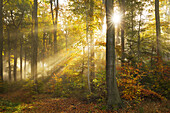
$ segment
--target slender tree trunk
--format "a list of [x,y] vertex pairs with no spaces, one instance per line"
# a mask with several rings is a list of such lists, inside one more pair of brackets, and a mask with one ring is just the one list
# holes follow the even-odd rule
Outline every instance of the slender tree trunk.
[[13,71],[14,81],[18,80],[17,79],[17,75],[16,77],[17,71],[16,73],[17,67],[17,52],[16,54],[17,50],[18,49],[14,50],[14,67]]
[[91,92],[90,79],[90,60],[89,56],[90,52],[89,41],[88,33],[89,31],[88,18],[88,3],[86,0],[86,38],[87,42],[88,46],[87,44],[88,48],[88,62],[87,63],[88,67],[88,71],[87,75],[88,79],[88,84],[89,92]]
[[51,52],[52,47],[51,49],[52,45],[52,33],[50,33],[49,36],[49,41],[48,52],[48,56],[51,56],[52,54],[52,50]]
[[[32,12],[32,21],[31,34],[31,38],[32,36],[31,41],[32,41],[31,46],[31,52],[32,50],[31,55],[31,75],[33,78],[34,80],[34,59],[33,61],[34,57],[34,53],[33,55],[34,51],[34,35],[33,31],[34,25],[34,12]],[[33,8],[34,8],[34,7],[33,6]]]
[[124,57],[125,59],[124,50],[124,31],[125,27],[124,29],[124,24],[125,20],[124,22],[125,14],[125,0],[121,0],[121,9],[122,15],[121,28],[121,65],[123,68],[124,64]]
[[84,61],[85,51],[85,47],[83,45],[83,58],[82,65],[82,69],[81,73],[83,76],[84,70]]
[[24,68],[24,79],[26,79],[26,63],[27,57],[26,52],[27,52],[25,48],[25,55]]
[[3,50],[3,13],[2,9],[3,5],[3,0],[0,0],[0,82],[3,81],[3,58],[2,54]]
[[[134,34],[134,23],[133,18],[134,20],[134,16],[133,12],[134,14],[133,10],[132,8],[131,12],[131,16],[132,14],[131,19],[132,27],[131,25],[132,32],[131,36],[132,34],[131,39],[132,40],[133,40]],[[130,41],[130,50],[132,54],[132,41]]]
[[11,50],[11,46],[10,37],[10,33],[9,29],[7,29],[8,37],[8,62],[9,70],[8,73],[10,83],[11,81],[11,62],[10,64],[11,58],[10,59],[11,52],[10,54]]
[[[84,58],[85,54],[85,47],[83,45],[83,54],[82,58],[83,56],[82,63],[82,69],[80,75],[82,78],[82,84],[84,84],[84,79],[83,75],[84,71],[84,60],[85,56]],[[81,88],[84,89],[84,87]]]
[[48,48],[50,46],[51,47],[52,34],[50,32],[49,35],[49,43],[48,41],[49,45]]
[[58,15],[59,5],[59,1],[57,0],[56,1],[55,9],[56,13],[56,17],[54,25],[54,53],[57,53],[58,49],[57,51],[58,48],[57,47],[57,29]]
[[[50,0],[50,3],[51,13],[53,25],[53,28],[54,40],[56,40],[56,35],[55,24],[54,17],[53,6],[53,2],[54,1]],[[55,44],[54,42],[54,54],[55,52],[55,48],[56,50]],[[51,42],[50,40],[49,44]]]
[[91,55],[90,60],[91,68],[90,75],[91,89],[92,93],[94,91],[94,87],[93,80],[95,77],[95,69],[94,54],[94,44],[93,29],[93,23],[94,19],[93,15],[94,11],[93,13],[94,8],[93,10],[94,6],[94,1],[92,0],[90,0],[90,15],[89,13],[91,26],[90,29],[90,48],[91,52],[90,50],[91,54],[90,52]]
[[[44,65],[45,53],[45,29],[43,32],[43,56],[42,60],[43,68],[43,75],[44,75],[45,69]],[[44,77],[45,76],[43,76],[43,77]]]
[[67,26],[68,22],[67,21],[66,28],[66,36],[65,34],[66,42],[66,52],[68,48],[68,30]]
[[37,0],[34,0],[34,13],[33,11],[34,15],[34,39],[33,46],[34,50],[33,51],[33,66],[34,68],[33,69],[34,71],[33,72],[35,73],[33,74],[35,83],[37,83],[37,55],[38,41],[38,25],[37,10],[38,9],[37,6],[38,8],[37,4]]
[[114,105],[115,109],[116,108],[119,106],[117,105],[121,103],[121,101],[117,85],[115,69],[115,27],[114,23],[111,23],[110,16],[113,14],[114,10],[113,12],[114,7],[113,6],[114,0],[106,0],[106,21],[107,25],[106,42],[106,76],[107,92],[107,107],[108,109],[112,109]]
[[22,81],[22,43],[23,33],[22,36],[20,38],[20,78]]
[[153,65],[153,57],[154,47],[152,43],[151,57],[151,68]]
[[17,79],[17,75],[16,77],[17,73],[17,47],[18,33],[18,29],[16,29],[15,34],[16,32],[14,39],[15,37],[14,44],[14,72],[13,70],[14,81],[18,80]]
[[156,30],[157,44],[157,51],[158,61],[159,61],[160,56],[161,58],[160,49],[160,40],[161,36],[160,27],[160,22],[159,9],[159,0],[155,0],[155,12],[156,26]]
[[140,15],[139,25],[138,32],[138,61],[139,63],[140,53],[140,33],[141,21],[141,12]]

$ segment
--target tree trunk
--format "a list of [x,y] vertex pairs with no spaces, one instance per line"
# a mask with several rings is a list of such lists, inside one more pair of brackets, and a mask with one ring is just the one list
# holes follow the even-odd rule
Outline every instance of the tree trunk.
[[20,38],[20,78],[22,81],[22,43],[23,33],[22,36]]
[[68,48],[68,26],[67,28],[68,24],[68,21],[66,24],[66,36],[65,34],[66,42],[66,52]]
[[45,68],[44,65],[45,53],[45,29],[43,32],[43,55],[42,59],[43,69],[43,76],[44,78],[44,74],[45,70],[44,72]]
[[[81,75],[79,76],[82,76],[82,84],[84,84],[84,73],[83,75],[84,71],[84,60],[85,56],[84,58],[85,54],[85,46],[83,46],[83,53],[82,66]],[[81,88],[84,89],[84,86]]]
[[18,80],[17,79],[17,75],[16,77],[17,73],[17,43],[18,33],[18,29],[16,29],[15,34],[16,32],[14,39],[15,39],[14,42],[14,67],[13,71],[14,81]]
[[89,62],[90,64],[89,58],[90,60],[89,55],[90,54],[89,51],[90,53],[89,42],[88,34],[89,30],[88,19],[88,2],[86,2],[86,8],[87,6],[86,11],[86,38],[87,42],[88,46],[87,44],[88,48],[88,62],[87,63],[88,67],[88,71],[87,75],[88,79],[88,84],[89,92],[91,92],[90,79],[90,66]]
[[27,58],[26,53],[27,52],[25,48],[25,55],[24,68],[24,79],[26,79],[26,62]]
[[94,3],[94,1],[92,0],[90,0],[90,15],[89,13],[91,26],[90,29],[90,50],[91,54],[90,52],[91,55],[90,60],[91,68],[90,75],[91,89],[92,93],[94,91],[94,87],[93,80],[95,77],[95,70],[94,55],[94,44],[93,29],[93,23],[94,19],[93,15],[94,11],[93,13]]
[[153,65],[153,55],[154,49],[154,45],[152,43],[151,55],[151,68]]
[[33,70],[34,74],[33,72],[34,79],[34,82],[37,83],[37,54],[38,40],[38,25],[37,10],[37,0],[34,0],[34,13],[33,11],[34,15],[34,20],[33,18],[34,22],[34,33],[33,48]]
[[124,57],[125,59],[124,50],[124,28],[125,30],[124,24],[125,20],[124,22],[125,14],[125,0],[121,0],[121,8],[122,16],[121,29],[121,65],[123,68],[124,64]]
[[139,25],[138,32],[138,62],[139,64],[140,54],[140,33],[141,21],[141,16],[142,16],[140,12],[140,15]]
[[121,101],[117,85],[115,69],[115,27],[114,23],[111,23],[110,16],[113,14],[114,10],[113,12],[114,7],[113,6],[114,0],[106,0],[106,21],[107,25],[106,42],[106,76],[107,92],[107,107],[108,109],[112,109],[113,107],[117,108],[118,106],[121,102]]
[[160,40],[161,36],[160,27],[160,22],[159,9],[159,0],[155,0],[155,12],[156,26],[156,30],[157,44],[157,51],[158,61],[159,61],[160,56],[161,58],[160,49]]
[[2,9],[3,5],[3,0],[0,0],[0,82],[3,81],[3,58],[2,54],[3,50],[3,13]]
[[[34,53],[33,55],[34,49],[34,35],[33,31],[34,25],[34,12],[32,10],[32,21],[31,34],[31,38],[32,36],[31,40],[32,44],[31,42],[31,51],[33,51],[29,54],[31,54],[31,75],[33,78],[34,80],[34,61],[33,63],[34,59],[33,61],[34,57]],[[34,6],[33,7],[34,9]]]
[[10,57],[11,53],[9,52],[11,52],[11,48],[10,37],[10,33],[9,29],[7,29],[8,37],[8,62],[9,70],[8,73],[10,83],[11,81],[11,62],[10,64],[11,58]]
[[[134,13],[133,15],[134,12],[132,8],[131,11],[131,19],[132,27],[131,25],[132,32],[131,36],[132,34],[131,39],[132,40],[133,40],[134,34],[134,23],[133,18],[134,20]],[[132,54],[132,41],[130,41],[130,54]]]
[[[50,0],[50,3],[51,13],[53,25],[53,28],[54,40],[56,39],[56,35],[55,26],[54,17],[53,8],[53,4],[52,0]],[[55,52],[56,47],[55,49],[55,43],[54,46],[54,54]],[[50,39],[49,42],[50,43],[51,43]]]
[[58,50],[57,45],[57,29],[58,15],[59,5],[59,1],[57,0],[56,1],[55,9],[56,13],[56,17],[54,25],[54,53],[55,53],[58,51],[57,48]]

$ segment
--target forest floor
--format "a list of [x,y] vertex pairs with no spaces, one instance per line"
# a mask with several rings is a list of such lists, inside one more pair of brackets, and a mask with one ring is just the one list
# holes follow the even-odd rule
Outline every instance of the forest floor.
[[[9,113],[13,112],[18,113],[22,112],[23,113],[104,113],[109,112],[107,111],[106,110],[105,103],[98,103],[92,102],[90,103],[86,101],[82,101],[76,98],[54,98],[54,96],[50,94],[40,94],[30,95],[30,93],[21,91],[18,91],[11,93],[0,94],[0,113],[3,112]],[[129,105],[131,104],[127,104],[127,106],[121,109],[113,111],[109,111],[111,113],[158,113],[169,113],[170,107],[170,101],[165,102],[161,102],[157,101],[158,102],[152,101],[143,101],[145,102],[141,102],[141,104],[134,106]]]

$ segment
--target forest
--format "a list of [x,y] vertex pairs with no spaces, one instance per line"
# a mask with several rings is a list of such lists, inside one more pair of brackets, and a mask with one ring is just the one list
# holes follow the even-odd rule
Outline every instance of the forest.
[[0,0],[0,112],[9,113],[75,113],[169,113],[170,109],[170,27],[170,0]]

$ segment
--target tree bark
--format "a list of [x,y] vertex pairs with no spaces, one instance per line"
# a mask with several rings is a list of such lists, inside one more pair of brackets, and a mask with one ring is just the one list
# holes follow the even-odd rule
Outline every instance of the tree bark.
[[3,48],[3,13],[2,9],[3,5],[3,0],[0,0],[0,82],[3,81],[3,54],[2,56]]
[[20,38],[20,78],[22,81],[22,42],[23,34]]
[[11,65],[10,60],[11,62],[10,54],[11,56],[11,46],[10,37],[10,33],[9,29],[7,29],[8,37],[8,62],[9,70],[8,73],[10,83],[11,81]]
[[160,54],[161,56],[160,51],[160,40],[161,36],[160,27],[160,22],[159,9],[159,0],[155,0],[155,12],[156,26],[156,30],[157,44],[157,51],[158,60],[159,62],[159,58],[161,57]]
[[[131,19],[132,27],[131,25],[132,32],[131,36],[132,34],[131,39],[132,40],[133,40],[134,34],[134,20],[133,22],[134,18],[134,12],[132,7],[131,12]],[[130,41],[130,54],[132,54],[132,41]]]
[[57,0],[56,1],[55,9],[56,13],[56,17],[54,25],[54,53],[57,53],[58,49],[57,51],[58,48],[57,47],[57,29],[58,15],[59,5],[59,1]]
[[[31,75],[33,78],[34,80],[34,61],[33,63],[34,59],[33,61],[34,57],[34,53],[33,55],[34,49],[34,35],[33,31],[34,25],[34,11],[32,11],[32,20],[31,33],[31,43],[32,41],[31,46],[31,51],[33,51],[29,54],[31,54]],[[34,5],[33,8],[34,10]]]
[[90,79],[90,61],[89,60],[90,60],[89,56],[90,52],[89,43],[89,39],[88,35],[89,31],[88,16],[88,10],[89,6],[88,8],[88,3],[86,0],[86,37],[88,49],[88,62],[87,61],[88,69],[87,77],[88,79],[88,84],[89,92],[91,92]]
[[68,48],[68,21],[66,24],[66,32],[65,36],[66,40],[66,52]]
[[24,79],[26,79],[26,63],[27,57],[26,52],[27,52],[25,48],[25,55],[24,68]]
[[34,74],[33,72],[34,79],[34,82],[37,83],[37,54],[38,40],[38,25],[37,10],[37,6],[38,8],[37,4],[37,0],[34,0],[34,13],[33,11],[34,15],[34,18],[33,16],[34,19],[33,18],[34,21],[34,33],[33,48],[33,70]]
[[111,18],[110,16],[115,12],[113,11],[114,7],[113,6],[114,0],[106,0],[106,21],[107,25],[106,42],[106,76],[107,92],[107,107],[108,109],[117,108],[118,106],[121,102],[121,101],[117,85],[115,69],[115,27],[114,23],[110,22],[113,21],[109,19]]
[[90,75],[91,89],[92,93],[94,91],[94,87],[93,80],[95,77],[95,69],[94,54],[94,44],[93,29],[93,23],[94,19],[93,15],[94,11],[93,13],[94,3],[94,1],[92,0],[90,0],[90,15],[89,13],[90,19],[90,24],[91,22],[90,27],[90,50],[91,54],[90,52],[91,55],[90,60],[91,68]]
[[17,75],[16,77],[17,73],[17,45],[18,33],[18,29],[16,29],[15,34],[16,32],[15,36],[14,45],[14,69],[13,71],[14,81],[18,80],[17,79]]
[[140,32],[141,28],[140,30],[141,24],[141,16],[142,16],[140,12],[140,15],[139,25],[138,32],[138,62],[139,64],[140,54]]
[[124,29],[124,24],[125,20],[124,22],[125,14],[125,0],[121,0],[121,9],[122,15],[121,28],[121,56],[122,54],[121,59],[121,65],[123,68],[124,64],[124,57],[125,59],[124,50],[124,31],[125,27]]
[[45,29],[43,32],[43,56],[42,60],[43,68],[43,77],[44,79],[44,74],[45,70],[44,72],[45,68],[44,65],[45,53],[45,38],[46,40],[45,33]]

